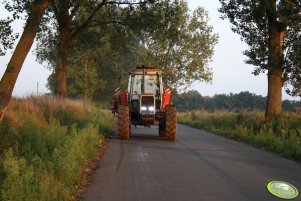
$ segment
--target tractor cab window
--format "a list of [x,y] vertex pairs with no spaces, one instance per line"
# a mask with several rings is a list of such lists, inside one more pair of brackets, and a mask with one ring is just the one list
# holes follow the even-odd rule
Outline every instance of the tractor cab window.
[[[158,80],[156,79],[158,79],[157,75],[145,75],[144,82],[144,93],[149,93],[156,94],[156,93],[159,89],[158,84],[157,86]],[[135,75],[131,78],[132,80],[132,98],[135,99],[139,99],[139,95],[141,94],[142,84],[143,80],[143,76],[141,75]]]
[[135,96],[135,97],[141,94],[141,89],[142,75],[136,75],[132,78],[133,80],[133,96]]
[[145,93],[149,93],[156,94],[156,92],[158,88],[157,83],[158,83],[157,78],[157,76],[155,75],[145,75]]

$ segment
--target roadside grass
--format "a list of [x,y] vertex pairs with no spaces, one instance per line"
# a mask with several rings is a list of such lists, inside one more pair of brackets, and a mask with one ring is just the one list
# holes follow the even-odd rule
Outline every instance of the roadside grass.
[[0,128],[0,201],[6,201],[10,200],[19,201],[31,201],[35,200],[44,201],[71,200],[77,193],[80,184],[87,168],[99,152],[101,148],[104,135],[109,132],[113,122],[112,117],[109,111],[100,110],[92,104],[81,101],[69,100],[50,97],[35,97],[31,96],[23,99],[13,99],[7,108],[6,115]]
[[301,161],[301,113],[284,113],[281,117],[269,121],[265,120],[263,112],[254,111],[252,112],[234,112],[220,111],[211,113],[206,111],[191,111],[193,112],[178,113],[178,122],[184,124],[197,128],[207,130],[222,136],[236,140],[242,141],[252,145],[258,147],[277,153],[286,157]]

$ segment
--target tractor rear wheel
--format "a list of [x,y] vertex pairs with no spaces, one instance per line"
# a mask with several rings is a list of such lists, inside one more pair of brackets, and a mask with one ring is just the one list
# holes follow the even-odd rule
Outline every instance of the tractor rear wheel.
[[126,140],[130,138],[130,125],[129,108],[128,106],[124,106],[120,105],[118,108],[118,136],[121,140],[122,139]]
[[167,105],[166,107],[165,124],[165,133],[167,140],[169,140],[174,141],[176,136],[176,132],[177,118],[176,109],[175,105]]

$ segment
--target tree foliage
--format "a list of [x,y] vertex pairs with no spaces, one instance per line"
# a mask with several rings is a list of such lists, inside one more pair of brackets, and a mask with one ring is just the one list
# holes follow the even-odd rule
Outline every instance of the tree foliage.
[[[68,73],[68,65],[67,60],[71,43],[77,36],[80,33],[92,26],[96,26],[109,23],[125,23],[118,20],[120,19],[109,21],[105,18],[104,19],[102,14],[104,10],[109,9],[113,12],[117,9],[121,8],[127,10],[131,14],[140,6],[146,4],[156,4],[156,2],[148,0],[142,1],[137,1],[119,0],[115,1],[103,0],[74,0],[51,0],[51,6],[48,13],[47,21],[54,20],[51,24],[57,35],[57,57],[55,67],[56,74],[54,94],[65,97],[67,93],[67,88],[66,84]],[[42,35],[40,36],[48,38],[49,31],[46,27],[46,36]],[[135,17],[135,22],[139,22]],[[51,37],[54,33],[49,33]],[[48,40],[40,39],[44,42]],[[49,23],[44,25],[45,28]]]
[[[138,56],[141,54],[139,41],[135,35],[129,33],[129,28],[125,29],[125,25],[117,23],[109,23],[98,26],[91,27],[86,31],[78,34],[75,40],[73,41],[68,59],[69,67],[69,73],[67,81],[68,96],[75,97],[80,97],[84,96],[84,86],[88,86],[89,90],[95,92],[89,94],[88,98],[96,101],[107,102],[111,100],[114,89],[119,86],[124,88],[128,80],[127,78],[129,70],[133,67],[142,64],[139,60],[142,56]],[[93,72],[87,72],[91,77],[89,78],[89,82],[94,82],[89,84],[84,79],[86,72],[83,68],[88,60],[89,62],[88,68]],[[51,74],[49,81],[49,87],[53,92],[55,83],[55,75]],[[51,59],[53,50],[48,48],[49,54],[43,55]],[[107,13],[107,20],[112,19],[111,14]],[[90,79],[94,76],[93,80]]]
[[[130,33],[125,31],[126,26],[127,30],[132,29],[140,30],[148,27],[145,23],[135,24],[138,20],[135,11],[138,7],[128,3],[131,6],[119,6],[112,2],[112,4],[108,5],[97,12],[94,17],[89,23],[84,31],[76,32],[76,37],[72,37],[69,50],[70,56],[66,59],[69,65],[69,77],[67,81],[70,86],[67,86],[68,91],[68,95],[75,96],[85,96],[79,93],[87,90],[79,89],[85,85],[93,91],[104,89],[105,80],[101,77],[112,78],[112,75],[120,76],[122,72],[126,72],[128,70],[122,71],[125,65],[131,65],[133,60],[129,55],[133,51],[125,47],[133,43],[129,41]],[[57,59],[60,56],[58,50],[61,46],[59,36],[61,34],[59,30],[53,30],[45,28],[46,34],[41,34],[39,38],[39,44],[36,51],[38,59],[38,61],[42,63],[46,61],[46,65],[54,70],[53,73],[49,79],[49,86],[51,90],[55,89],[55,85],[57,81],[58,64]],[[91,15],[91,11],[84,9],[73,19],[73,23],[79,27],[78,30],[88,17],[86,15]],[[85,75],[94,76],[94,79],[87,79],[94,83],[87,84],[83,83],[83,79],[79,79],[86,76],[79,74],[87,72]],[[83,62],[84,59],[86,64],[88,59],[89,66],[87,66],[86,70],[80,69],[84,67]],[[110,86],[113,86],[108,83],[108,87],[113,91]],[[91,92],[89,96],[90,99],[93,95]],[[89,72],[91,69],[94,73]]]
[[[70,65],[69,67],[70,71],[67,82],[68,92],[68,96],[78,97],[82,96],[83,86],[86,86],[95,92],[89,95],[89,98],[94,100],[103,102],[108,101],[111,99],[114,89],[119,86],[124,88],[128,80],[127,78],[129,69],[140,64],[139,59],[139,46],[135,38],[126,34],[122,27],[117,24],[109,24],[89,30],[91,31],[80,34],[78,38],[73,45],[68,61]],[[78,62],[77,58],[82,59],[89,58],[91,62],[88,66],[94,73],[94,85],[89,84],[85,81],[77,78],[78,77],[85,77],[85,72],[80,69],[85,69],[83,62]],[[76,91],[76,93],[71,93],[71,91]],[[77,86],[81,82],[81,86]],[[87,41],[84,44],[83,41]]]
[[[207,23],[207,13],[200,7],[190,16],[186,1],[159,1],[155,3],[143,4],[132,6],[121,6],[113,4],[99,11],[95,16],[85,31],[78,34],[71,46],[72,46],[68,60],[69,65],[69,77],[67,83],[68,95],[77,96],[81,89],[74,85],[82,86],[74,82],[82,82],[77,78],[82,71],[83,65],[75,58],[77,57],[83,60],[85,55],[89,55],[97,72],[97,77],[101,84],[95,84],[95,93],[89,97],[98,100],[109,100],[115,88],[118,84],[124,87],[127,83],[127,76],[130,69],[142,64],[162,69],[165,76],[165,82],[170,86],[189,86],[193,81],[198,80],[210,81],[211,77],[211,72],[208,64],[213,54],[213,48],[217,41],[217,35],[212,33],[212,28]],[[47,61],[52,67],[56,66],[54,58],[57,56],[55,52],[56,46],[44,41],[42,36],[39,42],[51,45],[40,45],[37,52],[40,61]],[[81,19],[86,19],[87,12],[83,11],[77,15],[76,21],[81,25]],[[54,32],[46,40],[50,39],[55,41],[58,32]],[[49,86],[53,88],[54,74],[50,79]],[[121,76],[121,83],[117,82]]]
[[214,47],[217,42],[218,38],[217,34],[213,34],[212,27],[208,25],[208,16],[206,11],[202,8],[197,8],[190,16],[187,4],[185,1],[181,1],[174,5],[174,8],[171,13],[166,13],[164,16],[164,11],[157,11],[162,13],[162,18],[168,22],[161,27],[156,28],[153,32],[145,33],[144,38],[142,39],[144,46],[147,50],[147,55],[146,62],[163,70],[164,74],[165,84],[178,88],[180,85],[183,89],[189,87],[193,81],[210,81],[212,78],[212,74],[211,69],[208,64],[210,62],[214,52]]
[[[15,0],[11,1],[7,0],[4,0],[1,2],[7,12],[8,16],[4,19],[0,19],[0,56],[4,56],[5,55],[7,50],[12,49],[15,41],[19,36],[19,34],[14,32],[12,27],[12,23],[16,20],[21,18],[21,13],[25,14],[25,18],[30,11],[29,7],[31,2],[23,0]],[[23,12],[26,11],[25,13]]]
[[[281,64],[285,70],[284,77],[284,81],[289,80],[292,70],[300,66],[301,61],[295,62],[295,56],[300,53],[301,27],[300,20],[301,22],[301,14],[297,8],[291,7],[291,5],[287,4],[285,0],[277,1],[277,7],[275,11],[271,10],[271,5],[266,1],[261,1],[259,0],[253,1],[221,0],[222,8],[218,11],[224,13],[223,19],[228,18],[233,25],[232,30],[241,35],[241,39],[249,45],[249,48],[244,53],[248,58],[245,62],[256,66],[254,73],[256,75],[270,69],[271,67],[268,62],[269,56],[269,24],[268,17],[271,16],[276,22],[279,30],[284,30],[286,34],[283,46],[283,56],[274,61]],[[299,1],[300,5],[301,1]]]
[[6,18],[8,19],[1,19],[0,22],[0,45],[1,43],[0,50],[0,56],[4,56],[6,51],[6,50],[14,48],[13,47],[14,41],[17,39],[18,35],[19,34],[13,34],[13,31],[11,27],[11,23],[13,22],[13,19]]

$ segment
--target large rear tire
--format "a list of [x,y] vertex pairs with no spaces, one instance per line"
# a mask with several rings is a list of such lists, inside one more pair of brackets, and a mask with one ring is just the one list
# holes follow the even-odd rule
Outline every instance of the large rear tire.
[[165,133],[167,140],[169,140],[174,141],[176,137],[176,133],[177,117],[177,113],[175,105],[168,105],[166,106],[165,129]]
[[121,139],[126,140],[130,138],[130,121],[129,112],[129,108],[128,106],[124,106],[120,105],[118,108],[118,137]]

